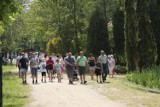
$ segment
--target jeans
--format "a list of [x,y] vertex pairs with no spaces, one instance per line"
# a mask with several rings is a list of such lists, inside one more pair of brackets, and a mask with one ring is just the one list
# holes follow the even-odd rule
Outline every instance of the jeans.
[[105,81],[107,76],[108,71],[107,73],[108,70],[108,67],[107,62],[106,64],[102,64],[102,80]]
[[32,76],[37,76],[38,68],[31,68]]

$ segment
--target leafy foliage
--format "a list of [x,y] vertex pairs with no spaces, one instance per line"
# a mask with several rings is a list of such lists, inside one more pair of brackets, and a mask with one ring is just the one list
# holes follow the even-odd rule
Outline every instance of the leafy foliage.
[[136,28],[136,21],[135,17],[136,18],[135,6],[135,2],[134,0],[130,1],[132,0],[125,0],[125,48],[127,68],[130,71],[134,71],[136,69],[137,55],[137,43]]
[[109,52],[109,48],[108,33],[108,29],[106,25],[107,25],[102,8],[99,6],[97,6],[91,17],[88,30],[88,39],[87,37],[88,43],[88,47],[89,51],[88,49],[89,52],[95,54],[93,55],[97,55],[100,54],[96,52],[100,52],[100,50],[106,50],[104,51]]
[[151,66],[155,65],[157,52],[157,48],[156,46],[155,39],[152,28],[151,26],[149,13],[148,6],[149,1],[147,0],[142,0],[144,1],[138,0],[137,6],[138,26],[138,39],[139,37],[138,46],[138,54],[139,60],[138,62],[140,70],[143,68],[153,67]]
[[138,72],[139,71],[132,73],[128,74],[127,77],[128,80],[134,83],[139,84],[145,87],[153,88],[157,88],[160,89],[160,73],[159,71],[160,67],[158,66],[159,67],[154,67],[151,69],[146,69],[142,70],[142,73]]

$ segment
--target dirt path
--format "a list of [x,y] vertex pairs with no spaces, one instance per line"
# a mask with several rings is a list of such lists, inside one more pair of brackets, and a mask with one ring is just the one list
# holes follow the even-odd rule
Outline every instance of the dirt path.
[[[28,76],[28,83],[31,87],[31,99],[33,99],[33,101],[27,106],[30,107],[125,107],[125,105],[118,102],[112,101],[96,92],[96,91],[85,85],[81,85],[78,80],[78,82],[74,82],[74,85],[69,85],[68,82],[66,75],[60,84],[58,83],[56,78],[53,83],[47,81],[47,83],[41,83],[40,78],[39,78],[38,84],[34,85],[32,84],[30,76]],[[38,76],[40,77],[40,75]]]

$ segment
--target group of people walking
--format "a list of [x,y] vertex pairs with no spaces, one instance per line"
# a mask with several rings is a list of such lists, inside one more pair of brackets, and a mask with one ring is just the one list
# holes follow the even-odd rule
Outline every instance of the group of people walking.
[[80,51],[79,56],[78,55],[76,59],[75,55],[74,57],[71,52],[66,53],[66,57],[63,59],[61,55],[56,55],[53,52],[51,56],[48,56],[43,53],[42,53],[38,56],[35,55],[35,53],[30,53],[32,54],[27,57],[23,52],[21,58],[19,55],[17,58],[17,64],[16,64],[19,69],[19,76],[23,77],[22,78],[22,83],[25,84],[27,83],[26,79],[27,75],[28,67],[30,67],[30,69],[32,76],[32,82],[33,84],[38,83],[38,70],[40,70],[42,75],[41,80],[42,82],[46,82],[47,81],[46,79],[48,75],[49,81],[49,82],[53,82],[54,77],[55,79],[55,74],[57,74],[58,83],[59,81],[60,83],[63,76],[64,71],[66,71],[68,77],[69,83],[69,84],[73,84],[74,79],[79,73],[80,80],[80,84],[86,84],[87,82],[85,77],[86,73],[86,68],[89,68],[89,72],[92,80],[94,79],[94,75],[96,74],[96,79],[98,83],[102,83],[106,81],[107,74],[109,73],[112,78],[114,74],[115,63],[115,59],[114,61],[113,55],[108,55],[108,57],[102,49],[101,54],[98,58],[96,58],[92,55],[94,54],[90,54],[88,58],[85,56],[83,51]]

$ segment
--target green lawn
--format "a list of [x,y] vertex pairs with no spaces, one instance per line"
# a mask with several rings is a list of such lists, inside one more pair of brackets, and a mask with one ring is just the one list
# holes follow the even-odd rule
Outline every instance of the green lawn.
[[17,74],[15,65],[11,66],[3,66],[3,107],[26,107],[24,106],[28,103],[29,99],[28,101],[29,97],[28,99],[30,89],[28,85],[22,85],[21,78],[18,77],[18,72]]

